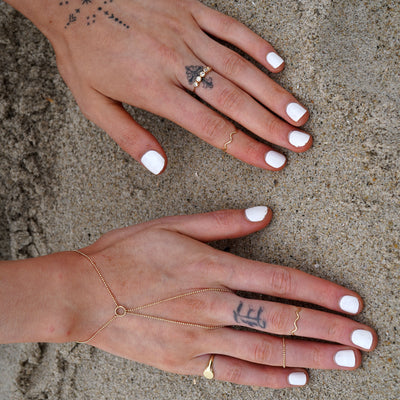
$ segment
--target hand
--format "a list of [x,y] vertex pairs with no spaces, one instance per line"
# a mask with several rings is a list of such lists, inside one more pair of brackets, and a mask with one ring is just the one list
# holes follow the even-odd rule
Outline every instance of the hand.
[[[263,228],[269,223],[272,213],[265,206],[245,210],[229,210],[200,215],[170,217],[110,232],[92,245],[82,250],[96,263],[118,302],[125,307],[135,307],[202,288],[228,289],[233,292],[205,292],[156,305],[139,312],[171,320],[223,327],[210,330],[149,319],[130,314],[114,320],[88,343],[114,354],[175,373],[201,375],[207,364],[211,354],[215,354],[213,368],[216,379],[242,384],[279,388],[304,385],[308,379],[305,368],[340,369],[355,370],[361,363],[360,350],[374,350],[377,340],[375,332],[370,328],[336,313],[356,314],[362,310],[362,300],[357,294],[340,286],[297,270],[248,260],[212,248],[202,242],[242,236]],[[68,310],[74,310],[67,340],[87,340],[114,315],[115,304],[89,261],[77,253],[63,253],[65,281],[63,292],[68,293]],[[334,312],[327,312],[270,301],[255,300],[239,297],[234,291],[252,292],[319,305]],[[286,357],[283,361],[283,339],[269,334],[285,335]],[[304,338],[320,339],[330,343],[296,339],[291,333]],[[231,326],[251,327],[254,331],[234,330]],[[284,361],[287,368],[281,368]]]
[[[166,155],[157,140],[146,130],[137,124],[123,108],[123,102],[149,111],[171,120],[217,148],[226,150],[229,154],[252,165],[269,170],[280,170],[286,165],[286,158],[268,145],[256,140],[236,128],[233,124],[199,100],[200,99],[262,139],[270,143],[297,152],[303,152],[312,146],[312,137],[297,128],[307,121],[309,114],[294,97],[257,68],[234,51],[214,40],[210,35],[235,45],[273,73],[280,72],[285,65],[271,45],[236,20],[209,8],[194,0],[105,0],[73,0],[47,3],[42,1],[6,0],[27,15],[50,40],[54,48],[60,73],[71,90],[85,116],[107,132],[125,151],[155,174],[161,173],[166,168]],[[205,65],[213,68],[204,78],[193,96],[193,81]],[[231,141],[230,134],[237,130]]]

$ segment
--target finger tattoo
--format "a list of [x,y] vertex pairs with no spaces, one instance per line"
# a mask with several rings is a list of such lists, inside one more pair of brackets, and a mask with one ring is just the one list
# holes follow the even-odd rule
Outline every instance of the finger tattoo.
[[262,329],[266,329],[266,323],[265,319],[263,319],[262,315],[264,308],[260,306],[257,311],[250,306],[247,307],[247,311],[244,310],[244,305],[242,301],[240,301],[239,304],[235,310],[233,310],[233,315],[234,319],[237,323],[241,323],[249,326],[253,328],[258,327]]
[[[204,70],[204,66],[199,66],[191,65],[185,67],[186,71],[187,81],[188,79],[189,84],[193,85],[198,77],[199,77],[203,76],[201,75]],[[205,76],[201,78],[201,83],[202,87],[207,89],[208,88],[212,89],[214,85],[213,86],[213,82],[212,77],[208,76]]]

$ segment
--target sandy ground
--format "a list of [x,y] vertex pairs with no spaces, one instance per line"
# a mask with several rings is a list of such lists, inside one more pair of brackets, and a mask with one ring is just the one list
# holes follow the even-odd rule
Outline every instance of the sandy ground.
[[312,117],[305,127],[315,138],[314,147],[303,155],[288,153],[289,164],[283,172],[271,173],[248,166],[215,149],[168,121],[142,111],[131,110],[138,121],[157,136],[169,156],[168,169],[161,177],[154,177],[129,157],[103,132],[83,117],[58,73],[50,44],[33,25],[4,3],[0,2],[0,254],[2,259],[17,259],[85,246],[110,229],[169,215],[268,204],[275,212],[274,220],[267,229],[249,237],[223,243],[235,254],[268,262],[283,264],[335,281],[359,292],[365,300],[365,310],[356,319],[372,326],[378,331],[380,342],[376,351],[363,357],[363,366],[354,372],[312,370],[307,388],[288,390],[260,389],[171,374],[115,357],[85,345],[68,344],[62,345],[36,344],[4,345],[0,347],[0,399],[289,399],[377,399],[394,400],[399,398],[399,231],[400,227],[399,190],[399,92],[400,3],[396,0],[344,1],[312,0],[306,1],[220,0],[205,3],[240,20],[273,44],[287,62],[286,70],[274,78],[309,108]]

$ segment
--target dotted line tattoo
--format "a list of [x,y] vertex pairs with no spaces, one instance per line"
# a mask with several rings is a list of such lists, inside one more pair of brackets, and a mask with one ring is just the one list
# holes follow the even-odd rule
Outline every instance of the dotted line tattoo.
[[[68,8],[68,12],[69,12],[67,21],[65,25],[65,29],[68,28],[80,19],[83,19],[86,26],[89,26],[95,24],[98,17],[106,18],[116,23],[127,30],[131,27],[120,18],[115,15],[110,8],[114,0],[64,0],[58,0],[59,6]],[[79,7],[73,7],[72,3],[76,4],[77,2],[80,3]]]

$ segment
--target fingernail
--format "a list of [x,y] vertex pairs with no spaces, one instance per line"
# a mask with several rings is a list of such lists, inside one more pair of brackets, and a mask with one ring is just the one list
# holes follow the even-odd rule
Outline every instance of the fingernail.
[[303,372],[292,372],[288,377],[289,384],[295,386],[301,386],[305,385],[307,381],[307,377],[305,373]]
[[291,131],[289,135],[289,143],[296,147],[302,147],[306,145],[309,141],[310,139],[310,135],[306,133],[299,131]]
[[344,311],[349,313],[356,314],[358,311],[360,307],[359,301],[356,297],[348,295],[341,297],[339,304],[340,308]]
[[335,363],[339,366],[346,367],[354,367],[356,362],[355,354],[353,350],[342,350],[340,351],[339,351],[335,354],[334,359]]
[[268,212],[268,207],[264,206],[257,206],[255,207],[249,208],[245,210],[245,215],[248,220],[252,222],[258,222],[263,221]]
[[274,52],[271,52],[267,54],[266,59],[269,64],[275,69],[282,65],[282,64],[284,61],[279,55]]
[[358,346],[367,350],[368,350],[372,347],[373,337],[370,331],[364,330],[358,329],[360,330],[355,330],[352,334],[351,339],[352,343]]
[[271,150],[272,151],[267,152],[265,156],[265,161],[266,163],[274,168],[278,168],[282,167],[285,163],[286,161],[286,157],[283,155],[275,151]]
[[286,109],[287,114],[292,120],[296,122],[300,120],[307,111],[306,109],[301,106],[297,103],[289,103]]
[[158,175],[163,169],[165,164],[165,160],[163,156],[157,152],[153,150],[150,150],[143,155],[141,159],[141,163],[151,172],[156,175]]

